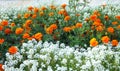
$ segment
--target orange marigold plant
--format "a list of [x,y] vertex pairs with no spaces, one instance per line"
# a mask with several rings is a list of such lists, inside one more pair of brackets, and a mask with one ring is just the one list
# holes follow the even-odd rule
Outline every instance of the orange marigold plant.
[[110,40],[111,39],[107,36],[103,36],[101,39],[103,43],[108,43]]
[[11,46],[8,50],[8,51],[10,54],[14,54],[17,53],[18,50],[16,46]]
[[64,8],[68,5],[66,4],[62,4],[61,7]]
[[15,32],[17,35],[23,33],[24,29],[21,28],[17,28],[15,31]]
[[74,26],[76,26],[76,28],[81,28],[82,27],[82,23],[78,23]]
[[70,16],[66,16],[64,19],[64,21],[66,21],[70,20]]
[[68,32],[70,32],[72,30],[71,27],[65,27],[64,26],[63,31]]
[[4,20],[1,22],[2,26],[8,26],[8,21],[6,20]]
[[41,40],[43,36],[42,33],[36,33],[34,36],[35,39],[37,40]]
[[10,28],[6,28],[4,32],[6,33],[4,34],[10,34],[12,32]]
[[112,46],[117,46],[118,44],[118,40],[112,40],[111,44],[112,42]]
[[112,27],[108,27],[107,30],[109,33],[114,33],[114,28]]
[[21,38],[26,39],[30,37],[31,36],[27,33],[23,34],[23,37]]
[[90,46],[94,47],[98,45],[98,40],[97,42],[96,38],[92,38],[90,41]]
[[5,40],[2,38],[0,38],[0,44],[3,44]]

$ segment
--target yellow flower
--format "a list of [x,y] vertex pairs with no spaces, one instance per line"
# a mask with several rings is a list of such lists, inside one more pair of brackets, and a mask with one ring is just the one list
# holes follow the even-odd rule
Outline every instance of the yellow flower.
[[90,46],[94,47],[98,45],[98,40],[97,42],[96,38],[92,38],[90,41]]

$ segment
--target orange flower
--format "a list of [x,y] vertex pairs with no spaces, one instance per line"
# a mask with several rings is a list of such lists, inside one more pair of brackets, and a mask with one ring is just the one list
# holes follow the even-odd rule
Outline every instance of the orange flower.
[[34,9],[34,13],[37,13],[39,10],[36,6]]
[[44,12],[42,10],[40,13],[40,16],[43,16],[44,14]]
[[10,34],[12,32],[10,28],[6,28],[8,29],[5,29],[4,33],[5,31],[5,34]]
[[31,36],[27,33],[23,34],[23,37],[21,38],[26,39],[30,37]]
[[33,8],[34,7],[30,6],[28,8],[29,11],[33,10]]
[[3,26],[0,26],[0,31],[4,30],[3,29]]
[[52,24],[50,27],[51,29],[56,30],[57,29],[57,25],[56,24]]
[[108,43],[110,39],[108,36],[103,36],[101,40],[102,40],[103,43]]
[[70,16],[66,16],[64,19],[64,21],[66,21],[70,20]]
[[107,30],[109,33],[114,33],[114,28],[110,27],[108,27]]
[[119,23],[115,21],[116,22],[112,22],[112,25],[115,25]]
[[3,64],[0,64],[0,71],[4,71],[3,67],[2,69]]
[[99,22],[96,22],[96,21],[92,24],[97,27],[98,26],[102,26],[103,24]]
[[17,28],[15,31],[15,32],[17,35],[23,33],[24,30],[21,28]]
[[15,23],[12,23],[10,24],[12,28],[13,27],[15,26]]
[[102,30],[103,32],[104,28],[103,26],[98,26],[97,25],[96,30],[101,32]]
[[116,19],[120,20],[120,15],[118,15],[117,14]]
[[6,20],[4,20],[1,22],[2,26],[7,26],[8,25],[8,21]]
[[90,21],[91,20],[93,21],[97,19],[97,15],[91,15],[90,17]]
[[24,25],[29,26],[32,22],[32,20],[28,20],[24,23],[27,23]]
[[35,39],[37,40],[41,40],[43,36],[42,33],[36,33],[34,36]]
[[24,18],[26,18],[30,17],[30,14],[29,13],[25,13],[24,16]]
[[50,11],[49,16],[53,16],[54,14],[55,13],[51,12]]
[[111,44],[112,42],[112,46],[117,46],[118,44],[118,40],[112,40]]
[[18,50],[17,47],[13,46],[11,46],[8,51],[10,54],[14,54],[17,53]]
[[76,26],[76,28],[81,28],[82,27],[82,23],[78,23],[74,26]]
[[71,27],[65,27],[64,26],[63,31],[68,32],[70,32],[72,30]]
[[62,4],[61,7],[64,8],[68,5],[65,4]]
[[46,8],[47,7],[43,6],[42,5],[41,10],[46,10]]
[[38,16],[35,14],[33,14],[32,17],[34,19]]
[[68,15],[67,11],[63,9],[61,9],[58,13],[58,14],[66,16]]
[[53,32],[53,28],[49,27],[46,29],[46,33],[48,34],[52,34]]
[[98,40],[97,42],[96,38],[92,38],[90,41],[90,46],[94,47],[98,45]]
[[0,39],[0,44],[3,44],[4,43],[4,39],[2,39],[4,38]]

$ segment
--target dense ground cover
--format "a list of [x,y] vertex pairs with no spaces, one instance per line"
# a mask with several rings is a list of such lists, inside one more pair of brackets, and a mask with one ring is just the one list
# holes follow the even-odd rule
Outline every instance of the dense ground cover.
[[[42,6],[38,7],[30,6],[22,10],[13,9],[9,11],[5,12],[1,11],[0,13],[1,17],[0,26],[0,51],[1,55],[0,57],[4,64],[3,68],[7,71],[12,71],[16,69],[16,71],[24,70],[27,71],[32,70],[30,71],[45,70],[50,69],[54,71],[60,70],[64,71],[68,70],[85,71],[94,71],[98,70],[103,71],[109,70],[107,71],[112,71],[114,70],[119,71],[120,62],[118,61],[120,60],[119,55],[119,48],[120,35],[119,37],[120,31],[120,13],[119,9],[120,9],[117,5],[102,5],[96,8],[92,8],[87,6],[88,2],[84,2],[80,4],[77,3],[78,0],[74,1],[70,0],[69,5],[65,4],[63,4],[60,6],[51,5],[49,6]],[[51,59],[48,59],[49,63],[44,62],[44,55],[49,55],[47,56]],[[94,66],[94,61],[98,61],[98,65],[100,65],[100,69],[96,66]],[[32,59],[33,65],[31,63],[26,65],[26,64],[21,62],[23,62],[30,61],[30,63]],[[67,54],[66,50],[70,50],[71,54],[67,56],[66,54]],[[59,55],[55,54],[58,53],[62,53],[62,50],[66,52],[66,53]],[[41,58],[31,57],[36,55],[37,53],[39,56]],[[54,56],[57,56],[58,60],[53,60]],[[71,66],[70,62],[70,57],[73,62],[72,66]],[[67,62],[69,63],[63,64],[62,64],[62,60]],[[46,44],[42,45],[41,41],[46,42]],[[76,57],[80,57],[78,56],[82,55],[84,56],[76,59]],[[88,56],[85,54],[90,54],[94,56]],[[86,67],[87,61],[90,65]],[[33,43],[32,43],[31,39],[35,39]],[[103,53],[103,58],[99,52]],[[46,67],[42,67],[40,64],[44,65]],[[97,59],[97,56],[101,58],[102,59]],[[94,50],[96,50],[96,52],[94,55]],[[2,64],[0,68],[2,71]],[[55,65],[59,66],[55,68]],[[34,65],[34,62],[38,62],[36,63]],[[36,66],[35,68],[36,64],[38,64],[37,67]],[[81,67],[74,66],[77,65]],[[76,54],[77,51],[77,56],[75,56]],[[59,43],[55,42],[59,41]],[[28,42],[28,44],[26,43],[24,42]],[[47,42],[51,42],[51,43],[47,43]],[[80,50],[85,49],[82,51]],[[67,48],[65,47],[68,46]],[[44,50],[43,52],[41,51]],[[43,59],[42,57],[43,54]],[[15,62],[14,60],[15,57]],[[81,60],[80,62],[78,61]],[[112,62],[110,61],[113,60]],[[20,66],[23,65],[22,67]]]

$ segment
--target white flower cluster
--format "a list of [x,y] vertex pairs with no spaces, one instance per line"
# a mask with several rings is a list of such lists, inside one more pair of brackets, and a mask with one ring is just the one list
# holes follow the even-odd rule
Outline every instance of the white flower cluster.
[[[88,49],[83,51],[83,49],[76,49],[73,47],[65,46],[65,44],[64,43],[60,44],[59,41],[55,44],[51,42],[50,43],[46,41],[46,42],[43,43],[42,41],[37,42],[37,41],[33,39],[33,40],[26,42],[28,43],[23,43],[20,50],[16,54],[12,55],[8,53],[6,53],[6,61],[3,67],[5,70],[6,71],[119,71],[120,69],[120,54],[119,49],[113,51],[111,46],[100,45],[96,47],[92,48],[89,47]],[[118,46],[117,48],[119,48]]]

